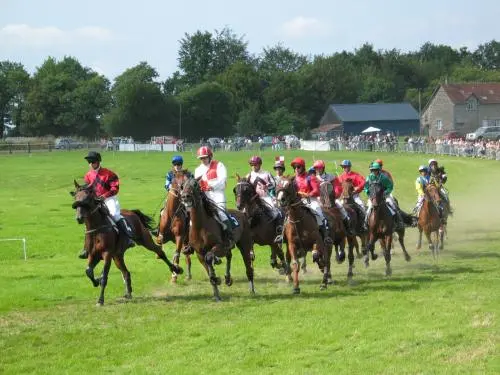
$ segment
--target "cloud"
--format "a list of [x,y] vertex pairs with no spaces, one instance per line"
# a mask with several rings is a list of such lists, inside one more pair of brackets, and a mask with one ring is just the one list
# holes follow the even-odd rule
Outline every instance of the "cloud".
[[8,24],[0,29],[0,44],[22,45],[26,46],[41,47],[84,42],[107,42],[113,39],[113,35],[111,31],[105,28],[94,26],[87,26],[71,30],[63,30],[54,26],[38,27],[34,27],[24,24]]
[[320,20],[313,18],[299,16],[287,21],[282,25],[281,29],[285,36],[292,38],[300,38],[310,36],[323,36],[328,34],[330,30],[329,25]]

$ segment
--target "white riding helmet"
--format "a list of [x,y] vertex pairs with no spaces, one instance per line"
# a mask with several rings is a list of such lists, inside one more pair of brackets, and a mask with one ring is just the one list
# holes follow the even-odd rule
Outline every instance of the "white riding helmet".
[[430,166],[433,162],[434,163],[438,164],[437,160],[433,159],[429,159],[428,163]]

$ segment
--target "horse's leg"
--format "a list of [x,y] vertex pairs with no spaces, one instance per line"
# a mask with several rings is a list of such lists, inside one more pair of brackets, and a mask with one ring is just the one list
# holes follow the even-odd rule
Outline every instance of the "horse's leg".
[[249,283],[249,290],[251,294],[255,293],[254,279],[254,275],[253,262],[251,252],[251,245],[250,243],[244,244],[240,242],[238,245],[238,247],[242,256],[244,263],[246,271],[247,278]]
[[433,257],[434,259],[435,257],[435,249],[431,234],[432,234],[429,228],[426,228],[424,232],[428,242],[429,250],[431,250]]
[[300,294],[299,279],[299,265],[296,253],[295,245],[292,240],[291,242],[288,247],[289,254],[290,256],[292,269],[293,285],[293,293],[296,294]]
[[300,262],[300,267],[304,275],[305,274],[307,273],[307,253],[304,253],[306,254],[302,257],[298,258],[299,264]]
[[397,232],[398,236],[398,241],[401,247],[404,254],[405,260],[406,261],[408,262],[411,261],[411,257],[407,251],[404,243],[405,231],[403,228],[402,230],[401,230]]
[[108,277],[109,272],[111,264],[111,256],[109,252],[105,252],[103,255],[104,264],[101,278],[100,279],[100,283],[101,289],[100,294],[97,305],[102,306],[104,303],[104,294],[107,283]]
[[99,285],[99,281],[95,279],[94,274],[94,269],[99,262],[100,262],[101,256],[100,254],[95,255],[94,253],[90,253],[90,255],[88,259],[88,265],[85,272],[87,276],[91,281],[94,287],[100,286]]
[[440,257],[439,256],[439,231],[435,231],[431,234],[433,241],[434,251],[436,254],[436,258]]
[[130,273],[127,268],[124,259],[124,254],[120,254],[113,257],[113,260],[117,268],[121,271],[123,280],[125,285],[125,293],[124,298],[128,299],[132,298],[132,292],[131,277]]
[[386,264],[386,276],[391,276],[392,274],[392,269],[390,264],[391,260],[390,241],[391,243],[390,235],[389,235],[380,239],[380,243],[383,250],[383,252]]
[[[175,237],[176,248],[175,252],[173,256],[172,263],[177,267],[179,267],[180,258],[180,254],[182,246],[182,237],[177,235]],[[172,272],[171,281],[172,283],[176,283],[177,279],[178,276],[176,272]]]
[[270,245],[272,253],[274,253],[279,259],[281,263],[276,263],[275,267],[272,268],[276,268],[279,270],[280,274],[284,274],[284,269],[285,263],[286,263],[284,254],[282,249],[280,245],[278,244],[274,243]]
[[286,280],[288,283],[292,282],[292,274],[291,261],[291,257],[288,244],[287,245],[287,251],[285,255],[286,258],[285,269]]
[[422,242],[422,238],[423,230],[422,226],[418,225],[419,235],[418,233],[418,238],[416,248],[418,250],[422,249],[421,248]]
[[187,280],[191,280],[192,278],[191,268],[192,264],[191,257],[189,254],[186,254],[185,257],[187,269],[187,274],[186,276]]
[[231,276],[231,268],[232,254],[231,250],[229,250],[226,256],[226,264],[225,279],[225,283],[227,286],[231,286],[233,284],[233,280]]
[[354,263],[354,252],[355,242],[357,245],[357,241],[355,237],[352,238],[352,239],[348,241],[348,264],[349,262],[348,268],[347,279],[349,284],[352,284],[353,271]]
[[444,238],[445,230],[444,225],[441,225],[439,229],[439,250],[443,250],[444,248]]
[[220,294],[219,292],[218,285],[220,285],[221,281],[216,275],[214,267],[215,255],[213,251],[214,250],[207,252],[204,258],[204,262],[206,265],[208,272],[209,279],[213,289],[214,297],[214,298],[217,302],[221,300]]

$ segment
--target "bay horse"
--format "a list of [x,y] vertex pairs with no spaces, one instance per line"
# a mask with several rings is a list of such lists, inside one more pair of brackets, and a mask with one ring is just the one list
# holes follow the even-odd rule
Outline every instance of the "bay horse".
[[281,244],[275,243],[277,232],[277,226],[272,218],[271,208],[259,198],[256,189],[255,184],[250,183],[247,178],[242,178],[237,174],[237,183],[233,190],[237,209],[247,214],[249,220],[253,241],[259,245],[267,245],[271,247],[270,266],[281,271],[285,265],[285,259]]
[[[161,212],[160,216],[157,243],[163,245],[170,241],[175,242],[175,252],[173,258],[173,264],[179,265],[181,251],[184,253],[186,261],[187,271],[186,279],[191,280],[192,276],[191,271],[191,259],[189,251],[186,246],[188,241],[189,229],[189,216],[184,206],[181,202],[181,190],[185,172],[176,173],[168,192],[164,207]],[[173,273],[171,279],[174,284],[177,280],[178,274]]]
[[417,226],[419,231],[419,235],[417,245],[417,251],[421,248],[422,238],[422,234],[424,232],[434,259],[439,255],[440,239],[440,234],[442,231],[442,224],[439,211],[439,206],[441,203],[441,198],[437,187],[433,184],[429,184],[424,188],[425,197],[418,216],[418,222]]
[[[117,267],[121,272],[125,285],[125,293],[124,298],[130,299],[132,295],[131,275],[126,266],[124,259],[126,240],[123,233],[118,233],[103,202],[96,197],[93,187],[88,185],[80,185],[74,180],[75,191],[69,193],[75,198],[71,208],[76,209],[76,219],[79,224],[85,223],[86,229],[86,248],[89,253],[86,274],[91,281],[94,287],[101,287],[100,295],[97,304],[101,306],[104,304],[104,294],[112,259]],[[168,266],[171,272],[182,274],[183,269],[171,263],[159,245],[155,244],[150,234],[152,219],[138,210],[121,210],[121,214],[127,221],[134,235],[134,241],[139,244],[156,253],[158,258],[163,260]],[[102,276],[94,278],[94,269],[101,259],[104,261]]]
[[[286,239],[287,252],[286,257],[288,277],[293,273],[293,294],[300,294],[299,279],[299,270],[298,257],[305,257],[307,251],[312,250],[313,258],[313,262],[317,263],[319,268],[323,274],[322,282],[319,289],[323,290],[327,288],[328,280],[328,271],[326,266],[327,260],[327,253],[324,242],[319,230],[315,215],[302,201],[298,195],[295,182],[295,178],[283,177],[277,189],[277,200],[281,207],[285,209],[284,235]],[[292,267],[290,271],[289,263]]]
[[[366,247],[363,251],[365,258],[365,267],[369,265],[368,251],[374,255],[374,246],[377,239],[382,247],[386,265],[386,276],[392,275],[392,269],[390,264],[391,260],[391,250],[395,223],[390,210],[385,200],[383,187],[380,183],[376,182],[369,185],[369,198],[373,207],[368,218],[368,235]],[[406,261],[412,260],[409,254],[408,254],[404,245],[404,228],[397,231],[399,239]]]
[[[353,210],[355,215],[355,220],[353,223],[353,227],[355,231],[356,237],[359,237],[361,242],[361,247],[362,249],[366,247],[367,232],[363,226],[364,218],[360,208],[354,199],[355,188],[353,184],[351,179],[348,178],[342,182],[342,190],[340,198],[345,208],[349,208]],[[353,242],[358,258],[363,257],[359,250],[359,243],[355,237]],[[376,253],[375,258],[376,260]]]
[[[223,237],[222,228],[214,216],[218,207],[203,194],[197,179],[190,177],[184,182],[181,194],[181,201],[189,212],[191,220],[189,231],[189,244],[195,251],[200,262],[207,271],[216,302],[221,300],[218,286],[222,281],[216,276],[214,265],[220,262],[220,257],[226,257],[225,285],[231,286],[233,282],[230,271],[231,267],[232,254],[231,249],[227,247]],[[255,293],[253,263],[254,257],[252,235],[246,214],[238,211],[229,209],[225,211],[237,220],[238,224],[233,230],[233,238],[242,255],[251,294]]]

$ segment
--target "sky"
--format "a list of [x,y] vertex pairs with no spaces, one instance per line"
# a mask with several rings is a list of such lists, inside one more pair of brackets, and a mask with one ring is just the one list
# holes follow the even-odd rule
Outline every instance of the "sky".
[[265,48],[279,43],[305,55],[330,54],[344,50],[353,51],[367,41],[377,49],[398,49],[402,51],[416,50],[427,41],[459,48],[465,46],[472,50],[493,39],[500,40],[500,0],[422,0],[409,2],[405,0],[331,0],[327,1],[311,0],[264,1],[190,0],[177,1],[129,0],[0,0],[0,59],[21,62],[31,74],[49,55],[59,59],[65,56],[74,56],[82,63],[112,80],[126,69],[144,61],[156,68],[162,81],[178,69],[177,54],[180,41],[186,33],[191,34],[199,30],[215,31],[227,26],[247,41],[250,53],[258,54]]

